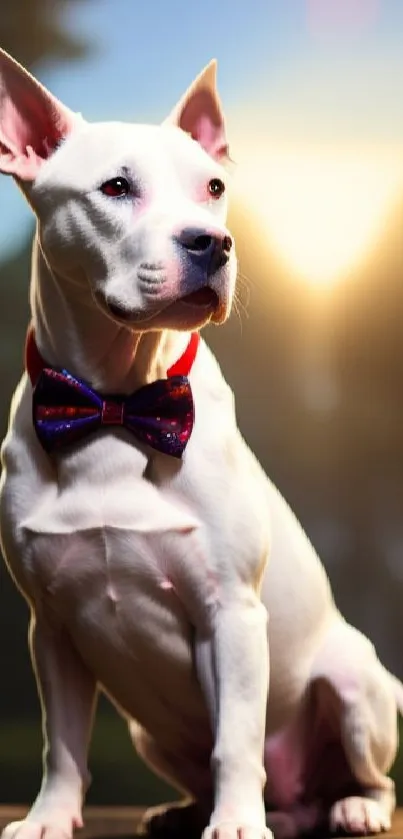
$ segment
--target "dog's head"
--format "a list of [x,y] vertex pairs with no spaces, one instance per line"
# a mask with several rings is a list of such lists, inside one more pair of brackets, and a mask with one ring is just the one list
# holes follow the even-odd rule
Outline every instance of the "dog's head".
[[227,175],[224,165],[227,155],[224,119],[216,88],[214,61],[200,74],[163,124],[158,126],[117,123],[89,123],[63,105],[8,55],[0,51],[0,171],[14,176],[38,217],[40,243],[51,270],[78,295],[90,292],[96,304],[111,318],[136,330],[171,328],[194,329],[211,321],[221,323],[230,311],[236,276],[236,260],[232,238],[225,225],[227,210]]

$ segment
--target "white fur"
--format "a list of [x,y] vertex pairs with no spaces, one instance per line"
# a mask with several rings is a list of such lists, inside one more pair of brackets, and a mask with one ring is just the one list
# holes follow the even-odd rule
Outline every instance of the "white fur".
[[[362,796],[339,802],[336,777],[332,822],[351,829],[364,822],[376,831],[388,826],[393,806],[393,783],[386,777],[397,747],[395,684],[380,664],[369,642],[344,622],[335,607],[325,573],[300,526],[247,447],[237,427],[232,394],[207,346],[202,341],[190,377],[196,411],[196,424],[182,463],[142,446],[124,430],[102,431],[51,459],[36,439],[31,417],[32,385],[25,373],[13,398],[9,430],[2,449],[1,538],[9,569],[31,608],[31,646],[46,728],[45,768],[41,792],[25,821],[5,828],[5,839],[62,839],[81,823],[81,802],[88,780],[86,758],[97,687],[106,692],[128,720],[139,751],[156,770],[196,798],[205,817],[206,838],[235,839],[241,829],[245,839],[269,836],[262,794],[267,770],[267,795],[285,820],[288,833],[324,814],[298,803],[311,739],[320,748],[321,736],[315,729],[316,721],[329,719]],[[71,132],[57,150],[42,162],[35,151],[35,136],[9,152],[17,162],[3,161],[3,169],[16,175],[38,218],[31,288],[32,314],[39,348],[48,363],[65,367],[103,392],[125,393],[163,376],[188,343],[189,331],[211,320],[223,321],[230,311],[236,276],[235,254],[207,279],[220,301],[214,310],[181,302],[182,296],[200,286],[200,277],[177,246],[176,237],[185,227],[225,236],[226,199],[211,200],[203,191],[210,178],[227,179],[221,165],[222,139],[210,114],[219,105],[211,65],[177,107],[169,122],[160,127],[105,123],[90,125],[62,110]],[[112,199],[100,193],[98,185],[122,172],[122,165],[136,182],[136,197],[129,201]],[[195,141],[182,131],[181,115],[201,89],[210,99]],[[111,315],[109,302],[131,313],[130,323]],[[20,85],[29,84],[3,54],[3,76],[17,71]],[[332,768],[323,763],[323,773],[332,777]]]

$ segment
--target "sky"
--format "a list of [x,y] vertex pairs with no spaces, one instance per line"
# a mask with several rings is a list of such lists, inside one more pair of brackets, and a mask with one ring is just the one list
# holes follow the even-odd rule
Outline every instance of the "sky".
[[[365,214],[357,239],[362,243],[362,228],[373,230],[403,180],[401,154],[403,135],[403,0],[205,0],[201,3],[169,0],[84,0],[68,5],[65,26],[89,39],[93,46],[88,58],[73,64],[50,64],[37,67],[37,76],[67,105],[91,120],[112,119],[155,122],[163,119],[194,77],[213,56],[218,59],[219,89],[227,115],[231,148],[239,166],[238,189],[266,219],[269,234],[302,271],[320,274],[327,269],[316,259],[315,230],[320,223],[325,240],[330,228],[342,224],[338,235],[325,245],[333,249],[336,273],[341,270],[339,250],[346,235],[346,215],[342,206],[349,207],[351,218]],[[9,178],[0,179],[0,256],[16,247],[30,221],[30,212]],[[311,237],[311,257],[305,253],[307,237]]]

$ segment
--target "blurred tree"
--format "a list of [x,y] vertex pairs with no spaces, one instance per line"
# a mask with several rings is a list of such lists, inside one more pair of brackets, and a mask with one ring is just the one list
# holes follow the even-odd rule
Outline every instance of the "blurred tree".
[[[86,0],[14,0],[10,2],[2,1],[0,17],[0,46],[29,69],[33,69],[37,64],[52,61],[71,61],[83,58],[93,46],[84,38],[68,28],[66,21],[67,12]],[[21,365],[23,336],[28,317],[28,289],[29,266],[32,234],[13,255],[0,262],[0,308],[9,313],[3,332],[3,349],[0,361],[0,376],[7,395],[12,391],[15,372]],[[3,430],[8,409],[5,400],[0,409],[0,428]]]
[[[0,17],[0,46],[29,69],[40,63],[51,61],[69,61],[81,59],[94,45],[67,27],[66,22],[67,12],[86,0],[14,0],[10,2],[2,1]],[[7,395],[11,392],[15,378],[15,370],[19,368],[22,360],[21,349],[24,331],[28,317],[28,292],[29,263],[31,248],[31,233],[16,252],[0,263],[0,309],[9,313],[3,332],[3,348],[0,364],[1,381]],[[4,429],[5,417],[8,410],[5,399],[0,409],[0,428]]]
[[69,61],[82,58],[87,52],[90,44],[80,36],[66,29],[63,19],[65,12],[76,4],[86,0],[13,0],[9,2],[3,0],[0,18],[0,46],[28,68],[32,68],[37,63],[49,60],[64,60]]

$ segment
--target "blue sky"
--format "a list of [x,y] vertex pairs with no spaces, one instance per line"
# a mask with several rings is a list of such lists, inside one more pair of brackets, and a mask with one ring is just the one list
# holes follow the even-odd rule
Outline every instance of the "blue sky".
[[[169,0],[82,0],[70,4],[65,23],[73,31],[80,32],[93,43],[93,50],[87,59],[72,65],[45,65],[37,67],[37,75],[72,109],[80,111],[89,119],[118,119],[156,122],[165,115],[192,79],[212,57],[218,57],[220,92],[229,115],[249,133],[253,154],[253,135],[280,143],[351,142],[403,143],[403,0],[205,0],[201,3]],[[30,214],[14,185],[6,177],[0,180],[0,254],[15,247],[29,223]],[[331,7],[348,7],[355,12],[351,19],[334,20]],[[329,7],[327,17],[318,13],[318,3]]]

